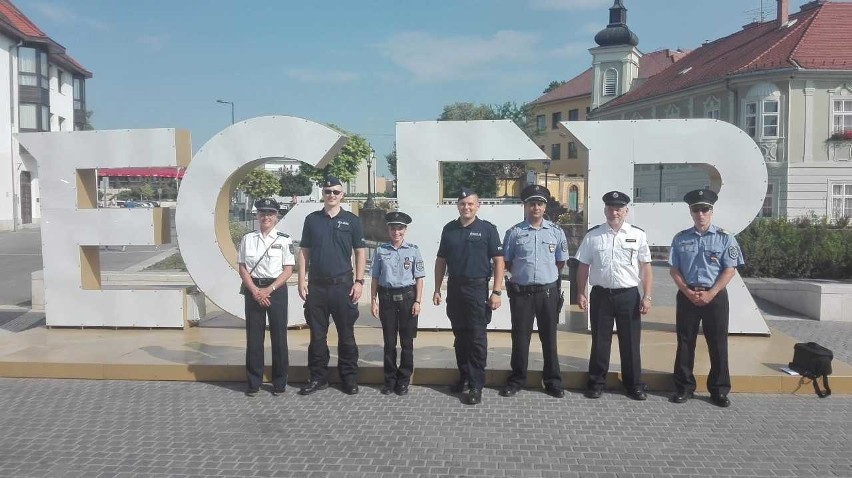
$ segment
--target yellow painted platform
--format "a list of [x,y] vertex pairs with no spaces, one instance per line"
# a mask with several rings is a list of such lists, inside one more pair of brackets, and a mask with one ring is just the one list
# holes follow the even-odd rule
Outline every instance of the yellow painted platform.
[[[39,327],[22,332],[0,334],[0,377],[82,378],[89,379],[212,381],[244,381],[244,332],[241,321],[221,314],[195,327],[183,330],[48,329]],[[729,358],[733,392],[780,393],[814,393],[809,381],[778,371],[792,359],[794,339],[774,330],[771,336],[732,336],[729,340]],[[656,306],[643,320],[642,353],[644,379],[652,391],[671,391],[671,374],[676,346],[673,308]],[[441,385],[453,383],[458,379],[450,331],[420,331],[415,342],[415,384]],[[584,389],[590,348],[590,333],[560,331],[558,349],[566,388]],[[364,383],[382,383],[382,334],[370,317],[359,320],[356,335],[360,350],[359,382]],[[489,332],[487,386],[503,386],[510,368],[511,338],[509,332]],[[307,329],[289,331],[290,381],[295,384],[307,380],[306,362],[309,333]],[[834,394],[852,394],[852,366],[835,359],[830,383]],[[695,370],[699,391],[704,391],[709,365],[706,345],[699,336]],[[542,363],[539,342],[534,335],[531,346],[529,386],[540,384]],[[615,390],[620,388],[618,373],[610,372],[608,387]],[[331,365],[336,364],[334,326],[329,331],[332,356]],[[613,338],[612,365],[619,364],[617,338]]]

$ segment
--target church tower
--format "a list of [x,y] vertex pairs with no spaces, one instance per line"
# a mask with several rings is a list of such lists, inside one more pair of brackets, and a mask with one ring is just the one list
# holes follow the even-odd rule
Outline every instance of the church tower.
[[593,87],[591,108],[594,109],[627,92],[639,74],[639,60],[642,55],[636,47],[638,43],[638,38],[627,26],[627,10],[624,6],[622,0],[615,0],[613,5],[610,9],[608,26],[594,37],[598,46],[589,50],[593,58]]

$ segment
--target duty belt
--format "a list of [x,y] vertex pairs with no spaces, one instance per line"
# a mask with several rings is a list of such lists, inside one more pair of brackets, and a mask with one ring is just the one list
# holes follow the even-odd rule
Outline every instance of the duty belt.
[[272,284],[275,280],[275,278],[256,278],[252,277],[252,282],[257,286],[262,287],[266,287]]
[[315,277],[309,276],[309,282],[316,285],[336,285],[353,282],[351,273],[349,273],[344,275],[336,277]]
[[634,286],[635,287],[620,288],[605,288],[601,286],[593,286],[592,291],[597,290],[601,291],[610,295],[615,295],[634,290],[638,287]]
[[710,290],[710,287],[695,285],[688,285],[688,287],[690,290],[697,291],[706,291]]
[[394,288],[378,287],[378,293],[381,298],[387,300],[391,300],[395,302],[402,302],[405,297],[413,298],[415,294],[415,289],[414,285],[398,288]]
[[558,281],[552,283],[546,284],[542,284],[520,285],[510,282],[508,286],[512,291],[513,293],[524,294],[532,294],[542,292],[548,290],[557,288],[558,285]]

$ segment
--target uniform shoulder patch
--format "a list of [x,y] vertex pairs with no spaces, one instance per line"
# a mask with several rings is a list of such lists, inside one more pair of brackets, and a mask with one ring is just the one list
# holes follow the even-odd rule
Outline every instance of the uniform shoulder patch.
[[739,257],[740,253],[739,248],[735,246],[730,246],[728,249],[728,254],[730,258],[735,260]]
[[277,234],[278,236],[287,238],[290,237],[288,234],[279,231]]

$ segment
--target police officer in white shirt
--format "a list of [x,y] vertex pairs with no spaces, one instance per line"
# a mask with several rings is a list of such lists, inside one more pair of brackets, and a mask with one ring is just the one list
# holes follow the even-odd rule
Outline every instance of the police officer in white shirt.
[[[636,400],[646,400],[646,387],[641,381],[641,369],[640,348],[641,326],[640,314],[646,314],[651,306],[651,290],[652,284],[651,255],[645,231],[624,221],[628,212],[629,196],[619,191],[611,191],[603,196],[606,223],[591,228],[581,243],[576,256],[579,261],[577,276],[578,291],[577,300],[582,311],[589,307],[592,336],[592,345],[589,363],[589,373],[586,396],[593,399],[600,398],[605,385],[608,371],[614,319],[617,328],[623,381],[627,395]],[[587,278],[592,286],[590,298],[586,298],[586,286]],[[641,295],[638,287],[641,282]]]
[[272,353],[272,394],[277,395],[285,392],[289,365],[287,339],[287,305],[288,299],[286,282],[292,274],[295,261],[291,237],[275,229],[278,218],[279,204],[274,199],[266,198],[255,202],[260,229],[246,234],[241,240],[238,253],[239,272],[244,286],[246,327],[246,358],[247,384],[246,395],[255,396],[261,387],[264,361],[264,341],[267,317],[269,324]]

